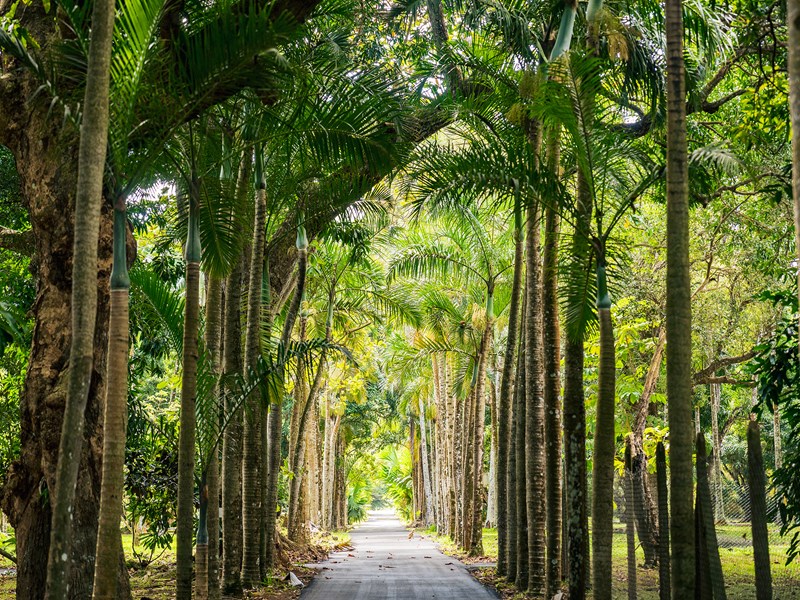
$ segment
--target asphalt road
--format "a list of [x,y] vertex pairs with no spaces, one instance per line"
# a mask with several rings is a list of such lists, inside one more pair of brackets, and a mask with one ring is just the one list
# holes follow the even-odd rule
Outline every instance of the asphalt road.
[[497,596],[474,579],[461,562],[440,552],[434,543],[415,535],[409,540],[409,533],[395,516],[388,512],[376,511],[370,513],[370,518],[351,533],[353,550],[335,553],[326,561],[318,565],[320,572],[302,593],[301,600],[407,600],[435,598],[439,600],[496,600]]

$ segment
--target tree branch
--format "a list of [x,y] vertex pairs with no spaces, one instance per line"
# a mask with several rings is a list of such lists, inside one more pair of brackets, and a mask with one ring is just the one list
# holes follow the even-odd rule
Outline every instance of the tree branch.
[[701,370],[693,374],[693,384],[698,385],[712,383],[728,383],[738,385],[744,385],[738,380],[732,379],[728,377],[716,377],[715,373],[719,370],[732,365],[746,362],[755,356],[755,352],[750,351],[741,355],[730,357],[719,358],[713,361],[707,366]]
[[0,227],[0,249],[9,250],[25,256],[32,256],[34,252],[34,239],[33,232],[29,230],[21,232]]

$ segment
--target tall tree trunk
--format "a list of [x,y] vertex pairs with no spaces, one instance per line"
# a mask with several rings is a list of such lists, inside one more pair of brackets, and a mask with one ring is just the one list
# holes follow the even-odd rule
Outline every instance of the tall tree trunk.
[[515,575],[516,564],[511,568],[511,554],[516,555],[516,515],[510,514],[516,510],[509,475],[514,472],[516,467],[511,467],[509,461],[513,460],[512,409],[517,348],[518,344],[519,317],[523,282],[524,252],[524,243],[522,229],[522,209],[518,198],[514,210],[515,218],[514,233],[515,251],[511,301],[510,299],[508,329],[497,413],[498,417],[498,433],[497,480],[496,485],[498,498],[497,519],[498,549],[497,570],[500,575]]
[[[219,445],[213,448],[207,469],[206,484],[208,489],[209,501],[207,516],[208,522],[207,527],[209,543],[208,558],[208,599],[213,600],[221,599],[220,574],[220,558],[219,554],[220,540],[220,490],[219,467]],[[221,389],[216,397],[221,400]],[[219,369],[219,361],[216,368]]]
[[122,499],[124,484],[124,465],[127,415],[129,328],[129,296],[130,282],[127,266],[127,226],[125,197],[116,199],[114,213],[114,259],[110,283],[111,293],[109,328],[108,369],[104,418],[103,461],[98,531],[93,590],[93,600],[115,600],[117,596],[118,573],[120,556],[106,550],[121,545],[119,524],[122,516]]
[[528,209],[526,236],[527,309],[524,328],[526,340],[525,363],[526,409],[525,428],[526,488],[528,551],[528,591],[536,598],[544,597],[547,567],[546,560],[546,506],[545,501],[546,483],[544,377],[542,299],[542,267],[540,259],[540,212],[537,206]]
[[[549,206],[545,212],[545,231],[543,265],[543,302],[544,384],[546,465],[547,560],[546,598],[551,598],[561,589],[562,475],[562,419],[560,370],[561,366],[559,309],[558,304],[558,252],[560,221],[556,210]],[[557,134],[552,134],[548,146],[548,159],[551,170],[558,171],[560,147]]]
[[713,507],[708,474],[708,462],[704,435],[702,431],[697,437],[696,467],[697,471],[697,503],[699,513],[697,517],[703,539],[699,546],[705,554],[702,558],[702,564],[709,567],[698,572],[698,581],[709,580],[714,600],[725,600],[726,596],[721,562],[713,515]]
[[484,445],[486,401],[486,386],[488,362],[492,344],[494,318],[493,297],[494,291],[491,285],[487,291],[486,318],[486,323],[479,348],[479,354],[476,384],[474,390],[475,401],[474,408],[474,445],[472,449],[473,455],[472,490],[473,498],[472,503],[473,509],[471,527],[470,545],[467,549],[470,555],[477,556],[483,554],[482,533],[483,482]]
[[751,416],[748,425],[747,434],[748,456],[748,481],[751,511],[751,528],[753,543],[755,571],[756,600],[772,600],[773,595],[768,532],[765,475],[760,436],[760,429],[755,416]]
[[773,408],[773,436],[774,458],[774,465],[775,469],[781,469],[783,461],[782,457],[781,422],[779,408],[776,404]]
[[[257,585],[261,578],[259,563],[262,508],[260,491],[263,474],[261,467],[261,402],[257,391],[251,394],[245,405],[244,422],[242,478],[242,507],[243,541],[242,583],[245,588],[251,588]],[[244,358],[245,371],[249,373],[256,368],[260,352],[261,314],[265,241],[266,205],[265,186],[259,148],[256,158],[256,195],[249,276]],[[252,160],[248,152],[244,160]]]
[[[242,595],[241,573],[243,537],[242,516],[242,462],[243,406],[237,406],[235,410],[231,403],[232,389],[226,389],[224,400],[228,423],[223,435],[222,462],[223,552],[222,590],[225,595]],[[226,283],[225,306],[223,373],[227,376],[242,373],[242,290],[245,265],[249,265],[248,252],[243,252],[241,257],[236,261]],[[248,159],[249,149],[239,165],[236,186],[237,202],[244,203],[249,192],[253,161]]]
[[667,128],[667,167],[666,186],[667,208],[667,282],[666,321],[667,343],[666,347],[668,412],[670,434],[671,540],[672,596],[674,600],[689,598],[694,593],[695,567],[692,527],[693,520],[692,433],[691,420],[692,386],[691,351],[692,347],[691,286],[689,259],[688,158],[686,131],[686,103],[682,5],[682,0],[666,0]]
[[[518,357],[516,388],[514,394],[514,433],[516,505],[517,536],[516,555],[516,570],[515,585],[521,592],[528,588],[528,554],[529,548],[527,498],[526,438],[527,404],[525,356],[527,351],[527,335],[520,335],[520,351]],[[527,305],[530,301],[528,294],[527,272],[525,278],[525,295],[523,299],[522,315],[528,315]]]
[[97,281],[99,232],[109,116],[109,89],[111,44],[113,36],[114,0],[95,1],[92,14],[92,28],[88,58],[78,159],[78,173],[75,202],[75,220],[72,259],[71,329],[72,337],[69,359],[68,383],[53,492],[52,517],[47,573],[46,597],[55,600],[68,598],[72,557],[71,546],[73,522],[73,508],[82,453],[85,412],[91,387],[98,294]]
[[716,522],[724,522],[725,518],[722,488],[721,457],[721,438],[719,428],[719,415],[721,400],[721,384],[710,384],[710,391],[712,426],[712,476],[713,502],[714,518]]
[[[792,182],[795,234],[796,255],[800,260],[800,0],[787,0],[788,60],[789,102],[792,138]],[[800,270],[798,270],[798,296],[800,299]]]
[[[201,488],[200,516],[197,537],[195,564],[196,568],[195,587],[198,599],[219,597],[218,557],[219,533],[218,449],[215,444],[214,448],[202,449],[208,452],[205,462]],[[207,275],[206,312],[204,338],[206,351],[212,373],[216,379],[220,374],[220,361],[222,281],[214,275]],[[214,401],[216,405],[215,415],[218,422],[219,416],[219,408],[218,401],[220,390],[214,389]],[[216,432],[218,423],[208,425]]]
[[656,466],[658,501],[659,529],[660,533],[659,542],[659,600],[671,600],[670,545],[669,505],[667,479],[666,455],[663,442],[658,441],[656,452]]
[[613,326],[610,309],[611,301],[607,292],[604,254],[603,250],[599,252],[597,273],[598,285],[598,315],[600,335],[600,349],[593,463],[592,518],[592,553],[593,597],[597,600],[611,600],[612,586],[613,492],[615,445],[615,431],[614,406],[616,401],[615,384],[616,359]]
[[[309,415],[313,414],[325,369],[326,354],[324,348],[320,354],[317,370],[310,389],[306,386],[304,376],[306,361],[298,359],[295,407],[293,413],[293,421],[291,431],[296,429],[297,434],[290,442],[289,469],[294,474],[290,486],[288,523],[289,539],[300,540],[305,537],[305,529],[301,527],[302,523],[301,510],[301,497],[302,483],[313,472],[305,466],[306,440],[311,434],[311,427],[319,427],[316,423],[309,420]],[[335,291],[335,285],[329,290],[325,340],[330,341],[332,332]],[[301,319],[300,334],[301,341],[305,340],[306,332],[305,319]]]
[[429,465],[429,455],[427,439],[426,424],[425,405],[421,395],[418,399],[420,438],[420,447],[422,470],[423,485],[425,500],[425,509],[424,522],[426,527],[435,522],[436,516],[433,507],[433,492],[431,482],[431,475]]
[[179,447],[178,499],[177,507],[176,548],[177,573],[176,578],[176,600],[190,600],[192,595],[192,534],[194,511],[194,476],[195,452],[197,367],[198,359],[200,262],[201,254],[198,220],[199,182],[193,173],[191,182],[188,235],[186,246],[186,293],[183,344]]
[[658,330],[655,349],[648,368],[641,396],[634,407],[634,419],[631,436],[633,471],[634,500],[636,508],[636,527],[645,558],[644,567],[654,567],[659,561],[658,550],[659,540],[658,509],[652,496],[648,473],[648,459],[644,451],[644,434],[651,405],[651,400],[659,378],[666,340],[665,330],[662,325]]
[[[225,395],[225,410],[230,419],[223,435],[222,493],[223,527],[223,561],[222,588],[225,595],[241,595],[242,590],[241,577],[242,547],[242,502],[241,493],[242,459],[241,439],[242,431],[242,406],[233,411],[232,398],[233,390],[227,389]],[[244,256],[236,262],[233,270],[227,279],[225,298],[225,311],[223,373],[229,375],[241,373],[242,368],[241,345],[241,302],[242,280]]]
[[[20,600],[41,600],[45,593],[56,471],[67,389],[71,335],[72,285],[75,197],[79,142],[74,128],[53,117],[50,102],[39,91],[42,83],[37,76],[23,69],[8,70],[0,85],[0,119],[0,142],[12,151],[18,170],[22,200],[30,217],[34,253],[31,264],[36,266],[36,299],[31,308],[34,321],[28,366],[20,402],[20,452],[7,474],[3,491],[3,509],[15,531],[18,561],[15,592]],[[71,560],[68,598],[86,598],[91,594],[97,533],[103,439],[102,421],[108,345],[109,289],[112,243],[112,216],[109,203],[102,203],[99,225],[91,234],[100,239],[94,256],[92,285],[98,297],[95,333],[92,341],[93,363],[84,418],[83,440],[72,515]],[[47,52],[50,43],[58,43],[58,20],[39,3],[28,5],[16,14],[21,23],[41,45],[40,52]],[[118,595],[130,598],[127,568],[120,557]],[[5,3],[0,12],[5,13],[13,4]],[[129,247],[129,257],[135,256],[135,246]],[[41,502],[45,491],[51,502]],[[95,163],[102,169],[102,158]]]
[[[267,470],[267,497],[264,509],[265,521],[265,540],[266,548],[265,565],[268,570],[274,568],[276,556],[276,523],[278,487],[281,461],[281,447],[282,427],[281,422],[283,377],[280,388],[271,403],[270,408],[268,427],[269,451]],[[305,291],[308,243],[301,216],[301,223],[298,229],[296,245],[298,252],[298,273],[297,286],[286,316],[281,338],[282,347],[287,351],[289,344],[294,324],[299,311],[301,302]]]
[[627,550],[627,576],[628,600],[637,600],[636,538],[635,533],[635,506],[633,486],[632,460],[631,443],[630,437],[627,437],[624,458],[625,515]]

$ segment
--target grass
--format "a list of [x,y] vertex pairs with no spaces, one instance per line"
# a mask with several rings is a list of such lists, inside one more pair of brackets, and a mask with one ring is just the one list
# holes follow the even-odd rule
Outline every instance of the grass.
[[[718,527],[718,538],[723,546],[720,553],[728,600],[751,600],[755,597],[753,552],[750,542],[749,525],[731,524]],[[774,595],[775,600],[800,600],[800,563],[784,564],[789,542],[780,541],[770,546]],[[618,528],[613,538],[612,554],[613,564],[613,600],[626,600],[628,587],[626,538],[623,528]],[[658,600],[658,570],[639,568],[637,570],[637,599],[642,600]],[[425,534],[438,543],[443,552],[463,559],[464,555],[455,545],[449,537],[438,535],[430,528]],[[484,556],[492,561],[497,559],[497,529],[483,529]],[[491,570],[480,570],[485,572],[477,575],[485,583],[497,584]],[[507,588],[502,594],[502,598],[524,598],[523,594],[515,594]],[[644,561],[642,549],[637,546],[637,564],[641,565]],[[769,532],[773,540],[777,538],[777,530]],[[500,588],[506,587],[501,583]]]
[[[165,600],[174,598],[176,573],[175,566],[175,542],[163,551],[159,550],[154,553],[152,563],[142,564],[142,558],[149,560],[150,552],[140,545],[132,546],[132,534],[122,533],[122,540],[130,575],[131,586],[134,598],[146,597],[155,600]],[[349,546],[351,540],[349,531],[338,531],[313,533],[311,542],[316,548],[316,554],[307,560],[303,557],[299,557],[298,563],[302,564],[340,548]],[[297,590],[289,587],[281,581],[284,572],[280,576],[272,579],[268,589],[249,592],[245,597],[251,599],[282,598],[294,598],[297,594]],[[16,597],[15,591],[16,581],[15,575],[0,575],[0,600],[9,600]],[[295,572],[303,580],[308,580],[313,573],[298,565]],[[0,568],[12,567],[13,563],[0,556]],[[8,550],[13,552],[13,547]]]

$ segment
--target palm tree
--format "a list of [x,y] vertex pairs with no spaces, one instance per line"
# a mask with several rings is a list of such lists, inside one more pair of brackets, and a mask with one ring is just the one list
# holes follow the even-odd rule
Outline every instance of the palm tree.
[[683,17],[681,0],[667,0],[665,6],[666,21],[667,109],[667,163],[666,186],[667,210],[667,253],[666,352],[668,409],[670,433],[670,521],[672,588],[672,597],[676,600],[688,597],[695,592],[695,570],[693,528],[692,425],[691,285],[689,259],[688,153],[686,134],[686,91],[683,46]]
[[89,49],[79,150],[74,233],[71,307],[72,313],[72,335],[68,387],[57,460],[47,579],[46,597],[54,600],[67,597],[72,552],[71,547],[72,513],[83,442],[84,412],[88,399],[94,355],[94,341],[97,306],[97,262],[98,240],[109,117],[109,90],[111,45],[113,36],[114,4],[112,0],[95,3],[92,16],[93,27]]
[[[264,475],[260,468],[260,444],[261,418],[260,403],[254,394],[246,407],[244,422],[243,453],[242,502],[243,545],[242,582],[245,588],[254,587],[260,579],[259,560],[259,534],[263,516],[260,495],[260,480]],[[260,355],[261,301],[262,296],[266,215],[266,184],[264,180],[263,158],[259,148],[256,152],[256,198],[253,229],[253,238],[250,250],[250,260],[244,360],[245,369],[253,370]],[[244,160],[251,160],[248,154]]]
[[[795,243],[798,259],[800,259],[800,3],[796,0],[787,0],[788,60],[789,102],[792,137],[792,186],[794,203]],[[798,294],[800,298],[800,271],[798,271]]]
[[192,532],[194,512],[194,485],[197,371],[199,352],[198,344],[199,330],[200,273],[201,251],[198,217],[200,184],[194,167],[190,183],[188,229],[185,253],[186,265],[186,292],[183,343],[180,418],[178,492],[176,561],[177,559],[176,597],[180,600],[190,600],[192,595]]

